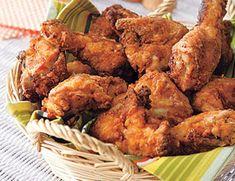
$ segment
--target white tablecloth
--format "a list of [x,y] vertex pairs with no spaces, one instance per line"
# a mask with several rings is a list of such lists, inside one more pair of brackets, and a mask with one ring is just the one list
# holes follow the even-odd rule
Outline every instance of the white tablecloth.
[[[5,110],[5,104],[6,86],[7,74],[9,70],[15,61],[15,58],[20,50],[25,49],[28,45],[29,39],[25,39],[13,40],[4,41],[0,42],[0,99],[0,169],[0,181],[11,180],[34,181],[38,181],[59,180],[51,171],[49,167],[40,155],[36,150],[31,144],[29,140],[23,135],[15,124],[14,121],[8,114]],[[197,13],[200,2],[199,0],[178,0],[177,7],[174,13],[174,19],[181,21],[184,20],[184,22],[191,23],[196,22]],[[145,9],[139,4],[133,4],[125,1],[117,0],[93,0],[94,4],[101,10],[105,9],[104,8],[113,4],[121,4],[125,7],[130,9],[142,15],[146,15],[150,12]]]

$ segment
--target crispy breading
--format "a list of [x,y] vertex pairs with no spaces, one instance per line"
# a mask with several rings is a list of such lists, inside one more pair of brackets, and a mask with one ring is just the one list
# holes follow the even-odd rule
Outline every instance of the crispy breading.
[[50,92],[47,99],[46,97],[42,102],[43,107],[41,108],[46,111],[47,111],[50,118],[53,118],[57,116],[63,116],[67,113],[73,115],[83,111],[90,110],[105,109],[109,108],[114,97],[122,93],[126,92],[127,88],[126,82],[119,78],[115,77],[103,77],[85,74],[75,74],[69,78],[59,84],[54,88]]
[[100,37],[94,36],[85,35],[81,33],[77,33],[73,32],[67,28],[64,24],[57,20],[50,20],[42,23],[42,32],[43,36],[54,41],[57,41],[60,46],[61,50],[66,50],[74,54],[78,59],[94,68],[98,73],[104,74],[111,75],[118,69],[126,64],[126,57],[122,45],[112,40]]
[[92,128],[91,134],[102,141],[116,144],[120,150],[126,153],[141,156],[152,156],[150,157],[165,155],[169,154],[171,151],[169,132],[169,125],[167,121],[154,120],[153,123],[148,123],[148,114],[145,108],[140,103],[137,95],[132,88],[129,88],[127,93],[119,96],[114,99],[113,105],[111,109],[106,112],[99,115],[95,123]]
[[118,5],[116,4],[106,8],[99,17],[95,18],[94,21],[91,26],[89,32],[90,35],[106,37],[107,38],[114,39],[118,41],[119,38],[118,33],[115,27],[115,24],[118,19],[125,18],[132,18],[137,17],[139,16],[135,13],[129,10],[124,8],[120,5]]
[[45,40],[45,39],[40,36],[38,38],[32,39],[30,43],[30,47],[25,51],[21,53],[18,57],[23,65],[22,73],[21,78],[21,85],[24,97],[29,100],[34,101],[38,100],[39,97],[47,96],[48,92],[61,81],[63,81],[68,76],[65,59],[64,53],[60,52],[59,48],[55,42]]
[[161,17],[141,17],[137,18],[129,18],[117,20],[116,27],[121,33],[121,37],[120,42],[124,45],[126,54],[130,63],[134,70],[138,71],[140,75],[144,74],[147,70],[165,70],[168,66],[168,62],[171,56],[171,47],[183,37],[188,31],[186,27],[177,22],[165,19]]
[[149,91],[149,104],[149,111],[150,115],[159,119],[163,119],[177,124],[178,123],[184,121],[184,120],[192,115],[192,109],[188,99],[175,85],[170,79],[166,73],[160,73],[156,71],[152,72],[147,73],[140,78],[134,86],[134,89],[137,94],[142,94],[144,90],[148,89]]
[[201,13],[200,14],[199,24],[197,25],[178,42],[174,45],[173,50],[173,55],[171,60],[169,63],[170,69],[170,75],[177,85],[182,91],[193,90],[198,90],[204,85],[208,82],[219,62],[220,61],[222,44],[222,21],[226,11],[225,12],[226,0],[203,0]]
[[94,69],[93,71],[92,68],[88,65],[84,64],[77,60],[75,60],[72,62],[67,63],[67,67],[69,75],[76,74],[81,74],[83,73],[88,74],[92,74],[94,73]]
[[179,145],[176,149],[176,154],[189,154],[206,151],[210,150],[216,147],[227,146],[235,144],[235,110],[223,110],[221,111],[215,111],[202,113],[198,115],[189,118],[175,127],[171,129],[171,133],[173,140],[177,143],[173,145]]
[[235,78],[227,78],[223,77],[225,78],[216,78],[204,86],[200,91],[195,94],[193,102],[193,106],[196,111],[201,112],[214,111],[226,109],[232,108],[230,109],[235,109]]

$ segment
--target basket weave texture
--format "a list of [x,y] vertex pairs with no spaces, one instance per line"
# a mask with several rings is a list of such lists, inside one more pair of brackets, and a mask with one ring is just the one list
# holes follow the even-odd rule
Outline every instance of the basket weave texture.
[[[41,153],[55,174],[64,180],[138,180],[158,180],[156,177],[144,171],[139,171],[137,167],[128,159],[127,159],[123,153],[119,151],[115,145],[102,142],[93,137],[64,125],[59,125],[48,120],[41,119],[39,120],[31,120],[25,128],[16,121],[18,125],[28,138],[29,137]],[[22,93],[19,83],[20,77],[22,72],[20,63],[17,61],[14,67],[10,71],[8,78],[8,86],[7,84],[8,92],[8,101],[12,103],[18,102],[22,100],[21,91]],[[150,13],[150,16],[162,15],[172,11],[176,5],[176,0],[163,0],[162,4],[154,12]],[[70,148],[59,143],[48,137],[52,136],[66,140],[74,144],[77,149]],[[228,13],[232,18],[235,14],[235,9],[231,0],[229,0]]]

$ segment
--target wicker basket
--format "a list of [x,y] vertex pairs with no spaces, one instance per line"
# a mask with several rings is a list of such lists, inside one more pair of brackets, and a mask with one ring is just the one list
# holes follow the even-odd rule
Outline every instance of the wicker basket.
[[[104,143],[92,137],[77,130],[69,128],[68,126],[55,124],[47,120],[39,119],[41,120],[33,120],[29,122],[26,128],[25,128],[16,121],[18,125],[25,134],[25,135],[31,139],[43,156],[44,158],[50,166],[53,172],[59,177],[65,180],[157,180],[157,178],[150,174],[144,171],[138,171],[138,168],[119,151],[115,145]],[[8,101],[13,103],[22,100],[21,91],[19,83],[21,73],[21,66],[18,60],[15,65],[10,71],[8,79]],[[174,8],[177,0],[164,0],[157,10],[150,14],[152,16],[161,15],[168,12]],[[49,135],[69,141],[75,145],[79,150],[68,147],[56,142],[47,135]],[[228,14],[233,16],[235,14],[234,7],[232,4],[232,0],[229,0]]]

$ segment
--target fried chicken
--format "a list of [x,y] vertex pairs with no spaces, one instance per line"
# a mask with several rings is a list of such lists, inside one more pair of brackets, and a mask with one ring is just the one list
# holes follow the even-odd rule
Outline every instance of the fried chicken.
[[61,81],[63,81],[68,76],[65,59],[64,53],[60,52],[60,50],[56,43],[52,41],[46,41],[43,37],[39,36],[38,38],[32,39],[30,43],[30,47],[25,51],[21,52],[22,53],[18,56],[23,66],[22,73],[20,82],[22,89],[23,96],[28,100],[35,101],[42,97],[47,96],[48,92]]
[[147,71],[158,70],[165,70],[168,66],[168,62],[172,54],[171,49],[173,45],[177,42],[188,32],[187,28],[179,23],[159,17],[140,17],[138,18],[131,18],[121,19],[117,21],[116,26],[117,30],[119,30],[121,34],[120,42],[122,43],[125,48],[125,52],[131,65],[136,72],[137,70],[141,76]]
[[189,118],[175,127],[171,129],[171,133],[173,140],[177,143],[178,147],[174,150],[179,152],[175,154],[189,154],[199,152],[207,151],[220,146],[226,146],[235,144],[235,111],[231,110],[225,110],[221,111],[215,111],[202,113],[198,115]]
[[222,39],[222,21],[225,14],[226,0],[203,0],[202,7],[200,14],[199,24],[197,25],[178,42],[174,46],[172,50],[173,51],[173,55],[169,63],[170,71],[170,75],[177,85],[182,91],[193,90],[198,90],[204,85],[208,82],[219,62],[221,57]]
[[86,110],[90,110],[105,109],[109,108],[114,97],[122,93],[126,92],[127,88],[126,82],[119,78],[111,77],[101,77],[92,75],[84,74],[75,74],[69,78],[59,84],[54,88],[50,92],[47,99],[46,97],[42,102],[43,107],[42,109],[47,112],[50,118],[54,118],[57,116],[63,116],[68,113],[69,114],[74,115],[78,113]]
[[230,109],[235,109],[235,78],[227,78],[223,77],[225,78],[217,78],[210,82],[206,85],[198,92],[195,94],[193,104],[194,109],[200,112],[214,111],[226,109],[232,108]]
[[225,74],[228,69],[229,66],[233,59],[233,51],[231,47],[232,36],[231,35],[232,25],[230,21],[225,21],[223,22],[222,37],[222,45],[221,56],[220,61],[214,73],[214,74],[219,75]]
[[129,86],[127,93],[117,96],[114,100],[111,109],[99,115],[91,130],[91,134],[102,141],[116,144],[121,151],[125,153],[140,156],[157,157],[155,156],[187,154],[195,153],[209,150],[221,146],[226,146],[235,144],[235,111],[231,110],[216,111],[203,113],[186,119],[181,123],[170,129],[168,122],[159,120],[148,114],[148,110],[146,109],[133,89]]
[[170,131],[169,125],[167,121],[154,120],[152,123],[148,123],[149,116],[146,110],[139,100],[138,96],[131,87],[129,88],[127,93],[119,96],[114,99],[113,104],[111,109],[99,115],[96,121],[91,130],[91,134],[97,138],[105,142],[112,143],[116,144],[122,152],[134,155],[141,156],[148,156],[152,157],[157,156],[166,155],[170,153],[172,147],[169,145],[170,139],[169,135]]
[[183,121],[192,115],[192,109],[188,99],[182,92],[180,92],[173,82],[169,79],[166,73],[160,73],[156,71],[147,73],[140,78],[134,86],[134,89],[137,95],[143,95],[147,93],[147,96],[141,96],[145,98],[144,103],[148,105],[149,109],[149,113],[150,115],[159,119],[164,119],[176,124]]
[[98,73],[102,74],[111,75],[118,69],[126,64],[126,57],[122,45],[118,43],[113,40],[92,36],[86,35],[76,32],[72,32],[63,24],[57,20],[50,20],[42,23],[42,35],[46,38],[50,40],[57,41],[60,46],[61,50],[66,50],[74,54],[78,59],[94,68]]
[[94,19],[94,21],[91,26],[89,31],[89,35],[91,35],[101,37],[99,36],[117,40],[117,42],[119,38],[118,33],[115,27],[115,24],[118,19],[125,18],[134,18],[139,16],[135,13],[122,7],[121,5],[112,5],[104,10],[100,16]]
[[72,62],[67,63],[67,67],[69,75],[76,74],[81,74],[83,73],[88,74],[92,74],[94,73],[94,69],[93,71],[92,68],[88,65],[84,64],[77,60],[75,60]]

